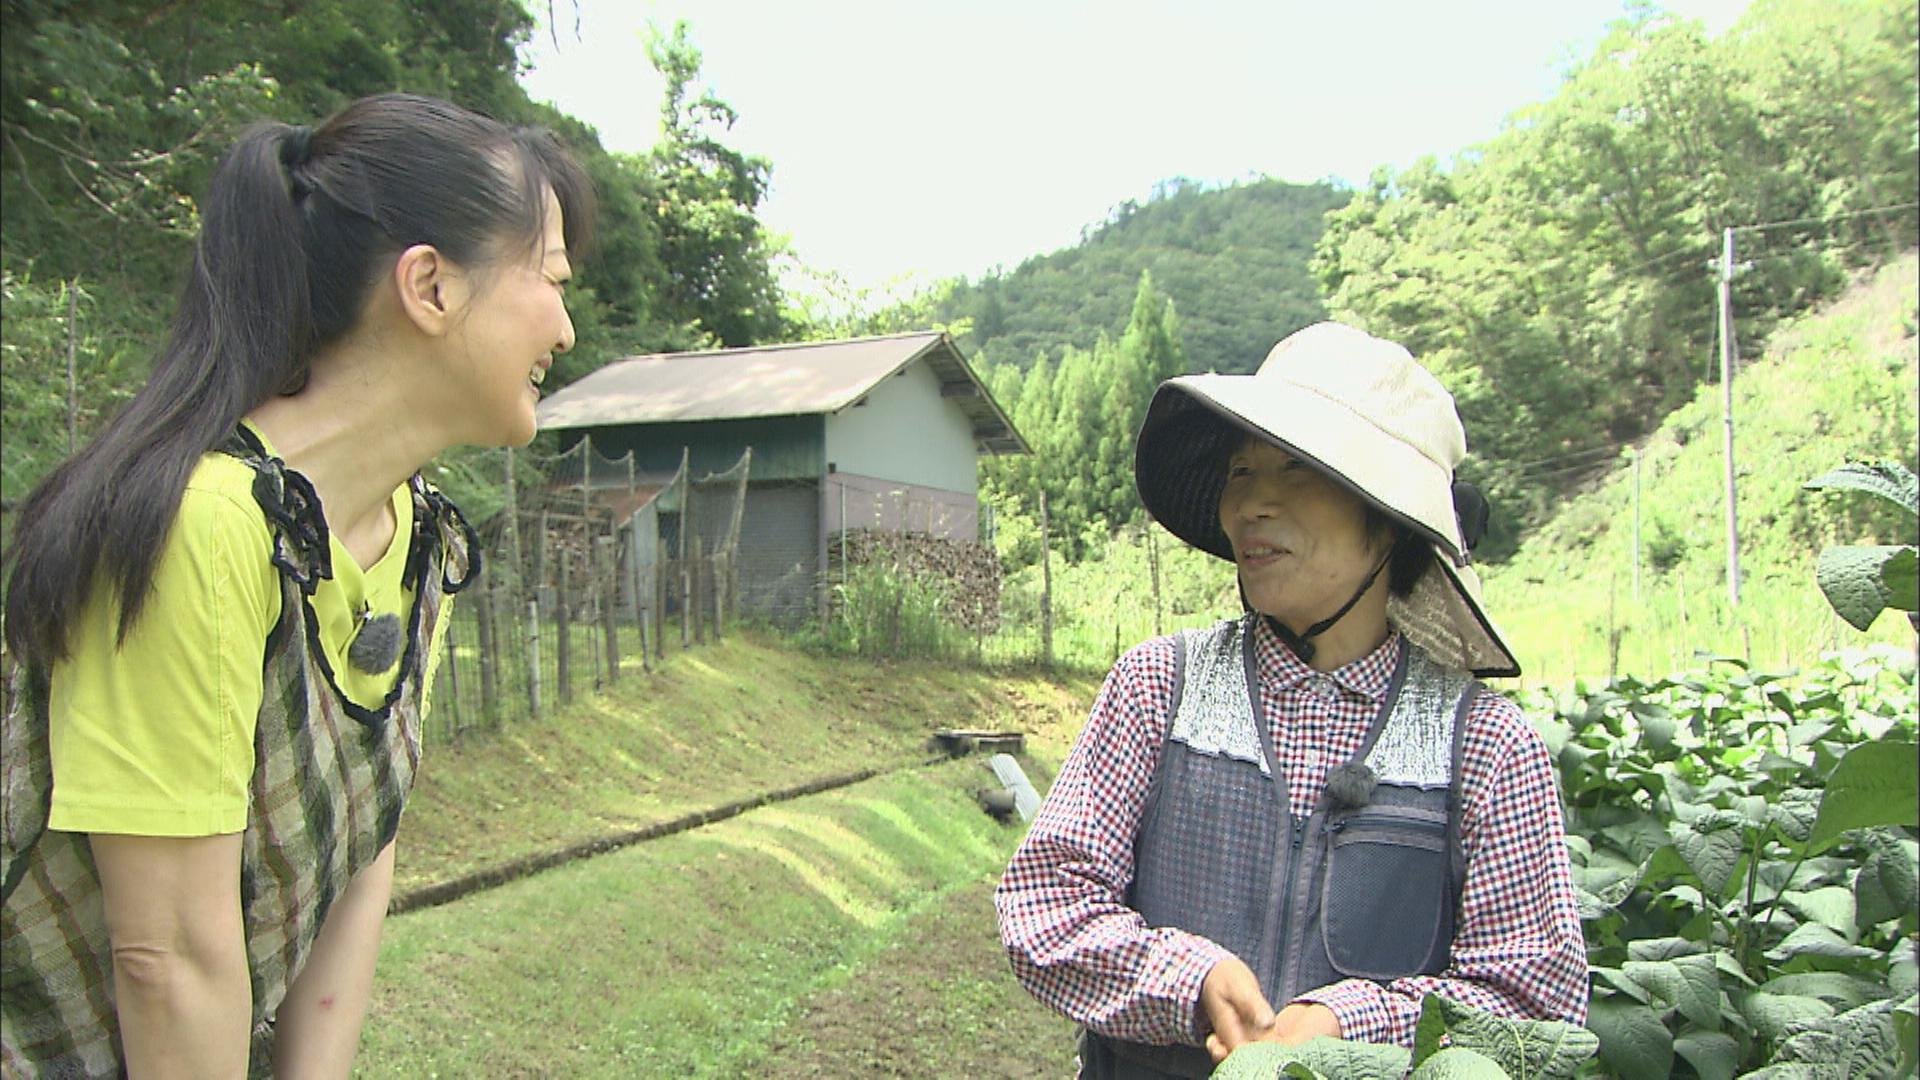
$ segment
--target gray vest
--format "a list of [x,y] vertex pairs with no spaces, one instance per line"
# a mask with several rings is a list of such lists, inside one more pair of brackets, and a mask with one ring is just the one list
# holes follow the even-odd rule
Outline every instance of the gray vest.
[[[1468,674],[1441,666],[1404,639],[1384,702],[1351,764],[1364,763],[1378,780],[1362,805],[1337,805],[1325,794],[1306,817],[1289,814],[1286,779],[1274,755],[1270,726],[1261,710],[1253,642],[1256,615],[1180,635],[1173,719],[1135,841],[1135,874],[1128,900],[1151,927],[1175,927],[1213,940],[1249,964],[1275,1008],[1305,992],[1352,976],[1380,981],[1443,970],[1448,964],[1465,870],[1459,840],[1458,764],[1466,714],[1480,687]],[[1136,1045],[1088,1033],[1082,1044],[1082,1076],[1116,1080],[1210,1076],[1212,1062],[1199,1047]]]

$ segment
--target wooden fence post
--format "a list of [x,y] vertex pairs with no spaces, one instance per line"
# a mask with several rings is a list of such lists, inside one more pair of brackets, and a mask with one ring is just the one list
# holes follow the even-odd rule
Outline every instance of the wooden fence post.
[[532,596],[527,600],[528,618],[527,634],[528,692],[530,716],[537,722],[542,716],[540,646],[540,611],[537,596]]
[[569,588],[569,568],[570,558],[563,547],[557,563],[557,587],[556,620],[557,647],[556,654],[558,688],[561,702],[565,704],[572,701],[572,654],[570,642],[572,597]]
[[722,639],[728,591],[725,565],[731,561],[723,551],[715,554],[711,562],[711,593],[713,601],[713,632],[716,643]]
[[617,581],[613,573],[614,563],[611,539],[595,538],[596,549],[603,553],[598,561],[600,565],[596,577],[602,597],[600,611],[607,666],[606,684],[610,687],[618,678],[619,656],[616,613]]
[[478,591],[479,642],[481,677],[481,713],[490,724],[499,723],[497,674],[495,669],[496,657],[496,628],[494,618],[493,588],[483,581]]
[[689,566],[689,594],[687,603],[693,617],[692,621],[695,644],[705,645],[705,623],[703,597],[703,564],[704,540],[696,538],[693,543],[693,557]]

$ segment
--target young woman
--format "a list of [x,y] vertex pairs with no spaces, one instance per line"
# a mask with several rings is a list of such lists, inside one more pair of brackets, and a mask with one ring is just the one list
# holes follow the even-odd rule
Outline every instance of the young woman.
[[215,171],[178,317],[147,384],[91,444],[51,474],[20,509],[6,607],[10,694],[0,738],[6,800],[0,839],[0,944],[5,944],[0,1046],[7,1075],[346,1076],[364,1017],[392,875],[395,834],[419,758],[420,720],[452,594],[479,573],[479,549],[459,512],[418,474],[445,447],[526,444],[545,370],[574,340],[561,292],[592,221],[588,180],[549,133],[505,126],[440,100],[389,94],[358,101],[316,128],[264,125],[243,135]]
[[995,897],[1014,972],[1037,998],[1084,1025],[1080,1076],[1110,1080],[1204,1077],[1247,1040],[1301,1041],[1318,1036],[1410,1045],[1424,994],[1435,993],[1510,1016],[1584,1021],[1588,979],[1554,774],[1544,743],[1511,702],[1481,687],[1474,677],[1519,673],[1511,650],[1483,609],[1467,553],[1485,525],[1485,504],[1453,478],[1466,446],[1451,396],[1402,346],[1326,322],[1280,341],[1256,375],[1189,375],[1161,385],[1139,435],[1134,471],[1145,509],[1175,536],[1235,565],[1247,614],[1208,629],[1153,640],[1120,658]]

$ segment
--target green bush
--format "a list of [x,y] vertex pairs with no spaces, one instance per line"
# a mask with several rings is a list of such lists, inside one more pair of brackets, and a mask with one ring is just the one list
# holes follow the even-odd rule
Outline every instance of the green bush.
[[1729,1077],[1763,1069],[1762,1075],[1910,1075],[1915,1055],[1917,821],[1914,663],[1911,654],[1883,650],[1845,654],[1798,676],[1758,671],[1741,661],[1721,660],[1708,672],[1652,681],[1622,678],[1592,690],[1580,685],[1557,701],[1538,693],[1528,700],[1559,767],[1593,984],[1590,1029],[1599,1037],[1601,1062],[1609,1075]]
[[835,613],[829,628],[829,645],[860,656],[894,658],[935,658],[956,656],[971,650],[971,636],[954,622],[949,613],[950,599],[944,583],[908,573],[889,562],[876,562],[849,567],[844,581],[834,587]]

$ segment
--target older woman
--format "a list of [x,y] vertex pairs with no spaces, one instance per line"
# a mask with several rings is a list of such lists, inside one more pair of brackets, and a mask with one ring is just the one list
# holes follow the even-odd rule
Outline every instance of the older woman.
[[1506,1015],[1584,1021],[1587,971],[1552,767],[1543,743],[1515,706],[1474,679],[1518,674],[1516,659],[1483,609],[1466,553],[1484,524],[1484,506],[1453,478],[1466,444],[1450,395],[1402,347],[1340,324],[1320,323],[1279,342],[1256,375],[1178,377],[1159,388],[1138,440],[1135,477],[1146,509],[1173,534],[1236,565],[1246,614],[1211,628],[1148,641],[1116,662],[1081,734],[995,896],[1002,934],[1016,974],[1037,998],[1085,1026],[1080,1075],[1101,1078],[1203,1077],[1236,1046],[1254,1039],[1298,1041],[1320,1035],[1409,1045],[1423,995],[1433,992]]

